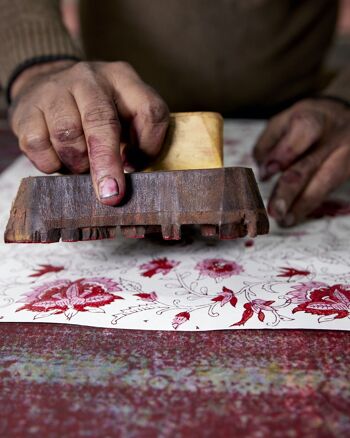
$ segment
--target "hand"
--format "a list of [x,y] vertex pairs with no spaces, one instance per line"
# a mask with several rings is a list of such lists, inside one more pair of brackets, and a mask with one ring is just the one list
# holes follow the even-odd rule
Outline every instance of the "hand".
[[102,203],[109,205],[117,205],[125,194],[124,168],[130,169],[136,161],[140,162],[147,158],[154,158],[160,151],[167,130],[169,115],[167,106],[155,91],[143,82],[130,65],[122,62],[109,63],[99,62],[88,63],[84,62],[60,61],[30,68],[21,74],[12,87],[13,99],[10,115],[12,129],[18,137],[20,148],[40,171],[50,174],[65,168],[74,173],[84,173],[90,169],[95,192]]
[[350,110],[345,104],[329,99],[313,99],[300,101],[289,109],[272,118],[255,146],[254,155],[259,166],[261,179],[266,180],[278,172],[282,173],[271,195],[268,208],[270,215],[276,219],[281,226],[291,226],[301,221],[324,201],[328,194],[344,182],[350,177]]

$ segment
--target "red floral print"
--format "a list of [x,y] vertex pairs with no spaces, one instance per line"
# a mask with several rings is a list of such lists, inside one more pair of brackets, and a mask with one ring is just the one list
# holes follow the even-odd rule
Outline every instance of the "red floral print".
[[189,320],[190,318],[190,313],[188,312],[182,312],[178,314],[173,318],[172,325],[175,330],[182,324],[183,324]]
[[215,302],[220,302],[220,305],[221,307],[228,303],[229,303],[234,307],[236,306],[237,302],[237,298],[232,290],[229,289],[225,287],[223,287],[222,290],[222,292],[216,297],[211,300]]
[[62,266],[55,266],[47,264],[42,264],[41,263],[40,268],[36,269],[37,272],[30,275],[28,276],[33,277],[39,277],[46,274],[46,273],[57,272],[64,270],[64,267]]
[[308,293],[312,290],[317,288],[321,288],[327,286],[325,283],[321,282],[313,281],[309,281],[311,282],[307,282],[292,286],[292,290],[287,293],[286,296],[291,303],[295,303],[297,304],[305,302],[308,298]]
[[[52,314],[64,314],[69,321],[76,313],[88,311],[96,313],[103,312],[102,306],[109,304],[118,299],[124,299],[112,293],[121,290],[118,284],[112,280],[107,278],[94,278],[84,279],[84,278],[73,281],[64,279],[46,283],[38,287],[26,294],[26,298],[22,301],[26,304],[16,311],[27,310],[40,313],[35,319]],[[42,311],[46,315],[39,316]]]
[[157,301],[158,299],[158,297],[156,293],[154,292],[149,293],[145,293],[141,292],[143,293],[133,294],[141,299],[145,301],[152,302]]
[[168,260],[165,256],[165,258],[154,259],[151,261],[147,263],[141,265],[139,269],[144,270],[146,271],[141,273],[141,275],[145,277],[152,277],[157,274],[160,273],[164,275],[168,274],[171,270],[180,264],[180,262],[172,261],[174,260]]
[[265,313],[262,311],[273,311],[273,308],[270,306],[275,302],[273,301],[268,301],[257,299],[254,300],[248,303],[244,304],[244,311],[242,317],[240,321],[231,325],[232,326],[240,326],[245,324],[254,314],[255,312],[258,316],[258,318],[262,323],[265,319]]
[[350,313],[350,290],[349,286],[343,285],[334,285],[332,286],[328,286],[317,289],[310,292],[308,300],[300,304],[295,308],[293,309],[293,313],[301,311],[317,315],[322,315],[318,322],[322,322],[349,317]]
[[235,262],[224,259],[218,258],[214,258],[210,259],[205,259],[197,264],[195,268],[201,272],[201,274],[208,276],[212,278],[228,278],[234,275],[237,275],[244,271],[243,267]]
[[290,278],[296,276],[306,276],[310,274],[310,271],[306,270],[302,270],[293,268],[285,267],[281,267],[280,269],[281,273],[276,277],[283,277]]

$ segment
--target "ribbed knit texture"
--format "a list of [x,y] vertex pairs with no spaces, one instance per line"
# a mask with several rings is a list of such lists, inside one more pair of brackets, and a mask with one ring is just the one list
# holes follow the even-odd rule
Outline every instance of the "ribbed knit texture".
[[0,81],[3,86],[7,86],[9,79],[18,66],[33,58],[38,58],[50,55],[66,55],[70,57],[77,57],[81,56],[80,52],[74,44],[63,24],[60,16],[59,1],[53,0],[0,0],[1,19],[0,32]]

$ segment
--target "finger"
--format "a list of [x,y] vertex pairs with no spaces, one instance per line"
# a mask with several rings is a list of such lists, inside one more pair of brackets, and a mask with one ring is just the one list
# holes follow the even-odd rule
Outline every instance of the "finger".
[[119,150],[120,144],[120,125],[116,109],[114,104],[106,93],[92,81],[77,84],[74,91],[74,96],[80,113],[89,156],[90,166],[92,179],[95,191],[101,202],[107,205],[115,205],[119,203],[123,197],[125,192],[125,179]]
[[[130,121],[130,131],[131,141],[134,147],[137,146],[138,150],[128,151],[127,156],[129,160],[142,157],[147,160],[147,157],[152,158],[156,156],[161,150],[169,123],[169,111],[167,105],[155,91],[141,80],[133,69],[128,64],[122,63],[114,63],[109,65],[109,69],[106,75],[114,90],[119,115],[124,119]],[[139,159],[140,164],[145,164]]]
[[[280,170],[283,170],[290,166],[300,156],[309,148],[317,142],[323,136],[324,117],[321,113],[314,111],[296,111],[291,117],[287,131],[272,149],[268,152],[263,160],[262,165],[266,170],[265,175],[265,179],[269,178]],[[272,163],[278,163],[274,166]]]
[[281,175],[274,189],[270,199],[268,208],[271,215],[273,217],[283,225],[289,226],[288,225],[293,222],[293,218],[288,216],[288,212],[291,206],[299,195],[304,189],[313,176],[320,167],[324,161],[331,153],[335,146],[331,147],[327,142],[318,147],[312,152],[308,154],[290,167]]
[[89,158],[80,116],[75,100],[71,94],[67,93],[46,105],[44,113],[50,136],[51,143],[61,161],[67,169],[74,173],[81,173],[86,172],[89,168]]
[[350,175],[350,150],[348,146],[345,146],[333,152],[316,173],[292,207],[289,214],[292,222],[291,225],[300,222],[319,206],[331,192],[347,180]]
[[[277,143],[282,137],[286,131],[288,127],[289,117],[289,111],[285,111],[270,119],[266,127],[258,139],[255,146],[253,151],[253,155],[258,164],[261,165],[263,162],[265,157],[269,152]],[[261,176],[264,177],[264,169],[260,169],[261,171]]]
[[20,149],[33,163],[40,171],[50,174],[56,172],[61,168],[61,164],[60,160],[52,146],[50,141],[49,134],[43,113],[39,110],[34,108],[30,113],[30,115],[23,119],[20,116],[14,119],[12,124],[15,134],[18,136]]

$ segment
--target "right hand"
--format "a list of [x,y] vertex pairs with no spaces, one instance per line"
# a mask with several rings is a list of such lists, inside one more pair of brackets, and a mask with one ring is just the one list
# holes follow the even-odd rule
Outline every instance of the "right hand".
[[143,82],[131,66],[123,62],[89,62],[58,61],[28,68],[15,81],[12,88],[13,103],[10,110],[12,128],[19,140],[20,148],[41,172],[50,174],[65,168],[74,173],[84,173],[90,169],[95,192],[102,203],[109,205],[116,205],[121,201],[125,193],[124,168],[132,171],[134,161],[146,166],[148,158],[154,158],[160,152],[168,125],[169,115],[168,107],[156,92],[149,86]]

